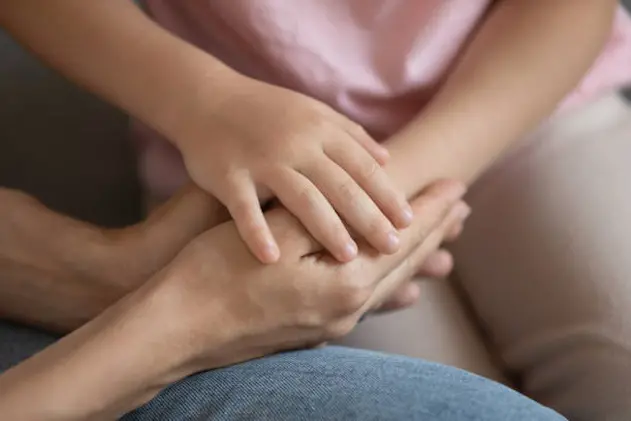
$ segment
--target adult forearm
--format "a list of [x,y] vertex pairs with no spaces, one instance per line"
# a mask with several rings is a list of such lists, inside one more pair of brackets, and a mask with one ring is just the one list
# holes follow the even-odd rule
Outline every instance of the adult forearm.
[[62,332],[78,327],[95,316],[126,292],[123,283],[117,284],[113,272],[115,268],[106,263],[107,248],[102,233],[93,227],[52,212],[32,198],[16,191],[0,188],[0,318],[36,325],[49,329]]
[[415,194],[430,181],[442,178],[454,178],[470,183],[515,141],[546,118],[581,79],[596,58],[609,34],[617,2],[613,0],[593,0],[574,2],[563,0],[543,1],[521,0],[503,0],[498,2],[436,97],[415,120],[389,141],[389,148],[392,155],[390,173],[399,184],[410,195]]
[[217,60],[189,44],[173,36],[150,20],[131,0],[96,0],[87,2],[83,0],[2,0],[0,4],[0,23],[20,42],[25,45],[53,67],[74,81],[107,99],[168,137],[176,137],[183,128],[178,127],[187,115],[197,108],[196,101],[203,95],[205,103],[214,96],[220,97],[220,89],[229,84],[228,79],[237,75]]
[[172,361],[179,357],[176,353],[162,354],[159,350],[174,349],[165,345],[171,336],[166,323],[158,323],[158,318],[149,314],[152,309],[138,301],[137,295],[121,301],[84,326],[28,360],[0,376],[0,411],[3,419],[27,421],[112,421],[148,401],[164,387],[189,373],[178,369]]
[[280,240],[284,261],[276,265],[261,265],[244,246],[233,223],[224,224],[203,234],[187,246],[170,265],[86,325],[0,377],[0,413],[5,419],[31,421],[76,420],[111,420],[144,403],[165,386],[195,372],[233,364],[285,349],[292,349],[338,337],[354,326],[360,314],[383,300],[385,292],[406,279],[437,245],[449,227],[461,220],[462,204],[457,202],[464,190],[459,186],[448,183],[432,187],[423,199],[413,203],[416,217],[412,227],[402,233],[402,249],[394,256],[376,255],[367,246],[355,261],[342,266],[334,265],[327,259],[306,259],[322,248],[313,241],[305,241],[305,230],[284,210],[272,210],[268,215],[273,231]]
[[42,327],[63,333],[75,329],[96,316],[110,305],[145,282],[157,271],[161,269],[195,237],[206,230],[227,219],[226,212],[217,201],[195,186],[189,184],[142,223],[120,230],[105,230],[58,214],[48,209],[33,198],[17,191],[0,188],[0,317]]

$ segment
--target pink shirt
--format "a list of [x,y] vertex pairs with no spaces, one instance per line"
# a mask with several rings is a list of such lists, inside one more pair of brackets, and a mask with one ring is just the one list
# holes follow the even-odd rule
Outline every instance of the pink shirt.
[[[465,44],[487,12],[492,0],[162,0],[144,0],[151,15],[166,28],[214,55],[236,70],[258,79],[305,93],[327,103],[362,125],[379,139],[390,135],[417,114],[437,90]],[[608,89],[613,89],[631,81],[631,21],[622,7],[617,16],[611,38],[601,57],[587,76],[566,100],[567,104],[581,102]]]

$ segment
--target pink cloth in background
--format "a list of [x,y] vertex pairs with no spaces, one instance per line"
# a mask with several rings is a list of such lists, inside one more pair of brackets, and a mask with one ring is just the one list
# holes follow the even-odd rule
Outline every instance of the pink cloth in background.
[[[437,90],[465,44],[488,11],[492,0],[186,0],[145,0],[148,11],[161,25],[212,54],[239,72],[270,83],[299,91],[323,101],[362,125],[378,139],[389,136],[417,114]],[[622,7],[618,13],[610,41],[592,70],[565,101],[565,107],[581,103],[607,90],[621,86],[631,81],[631,21]],[[169,175],[165,170],[181,163],[163,166],[169,159],[161,154],[174,152],[169,146],[144,144],[145,157],[141,157],[143,176],[152,188],[168,195],[173,185],[167,178],[185,179],[185,172]]]

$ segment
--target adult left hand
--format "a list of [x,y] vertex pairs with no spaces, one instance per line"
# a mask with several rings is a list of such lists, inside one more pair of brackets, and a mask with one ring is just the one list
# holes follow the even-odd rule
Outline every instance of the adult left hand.
[[[373,313],[384,313],[402,310],[411,307],[417,302],[420,297],[420,286],[417,279],[444,279],[452,272],[454,265],[454,261],[453,257],[449,251],[445,249],[439,249],[432,252],[429,256],[422,264],[419,272],[413,275],[409,280],[398,287],[384,302],[373,309]],[[460,235],[464,227],[465,217],[462,221],[456,223],[449,229],[443,241],[450,242],[456,240]]]

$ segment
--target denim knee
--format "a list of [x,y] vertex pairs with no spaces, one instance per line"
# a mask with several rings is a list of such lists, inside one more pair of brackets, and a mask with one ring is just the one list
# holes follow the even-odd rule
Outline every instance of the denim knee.
[[321,349],[286,353],[194,375],[168,388],[145,406],[126,416],[123,421],[166,420],[170,421],[187,420],[216,420],[220,421],[247,420],[299,421],[304,420],[369,420],[470,421],[562,421],[564,417],[499,384],[457,369],[409,358],[335,347]]

